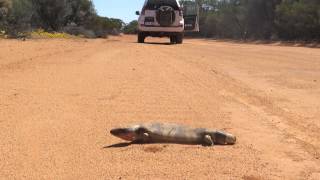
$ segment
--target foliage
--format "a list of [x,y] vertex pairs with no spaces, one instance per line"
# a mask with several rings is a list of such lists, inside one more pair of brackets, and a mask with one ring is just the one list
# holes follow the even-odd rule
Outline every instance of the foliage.
[[297,38],[305,40],[312,39],[320,39],[320,1],[306,1],[284,1],[281,5],[277,7],[276,12],[277,12],[276,27],[279,33],[279,37],[287,39],[297,39]]
[[0,0],[0,30],[3,31],[4,31],[4,30],[7,25],[7,21],[9,10],[11,5],[9,0]]
[[197,0],[198,4],[201,8],[200,15],[200,35],[206,37],[224,38],[245,39],[267,39],[278,38],[286,40],[300,39],[303,40],[320,40],[320,0]]
[[131,22],[124,27],[123,32],[126,34],[137,34],[138,21],[135,20]]
[[7,21],[8,25],[6,29],[7,29],[7,33],[8,31],[11,36],[17,36],[19,33],[20,32],[30,28],[30,22],[33,12],[32,5],[30,1],[26,0],[11,0],[11,7],[8,14]]
[[0,0],[0,30],[4,30],[10,34],[13,38],[19,34],[30,32],[35,29],[43,29],[47,32],[61,32],[71,26],[72,28],[76,27],[79,29],[78,33],[86,32],[90,32],[91,36],[104,37],[109,33],[115,34],[119,33],[123,25],[122,21],[118,19],[111,19],[98,16],[95,11],[94,6],[91,0]]
[[91,17],[89,21],[85,24],[85,27],[88,29],[92,29],[95,33],[97,37],[105,37],[106,35],[107,34],[118,35],[123,25],[124,24],[122,20],[118,19],[104,17],[96,16],[98,15]]
[[[279,38],[285,40],[315,40],[320,41],[320,0],[196,0],[200,8],[200,36],[206,37],[244,39],[272,39]],[[0,0],[0,26],[1,36],[4,34],[14,37],[39,29],[42,29],[47,32],[67,32],[73,34],[79,35],[83,34],[87,37],[104,37],[108,34],[118,34],[122,29],[124,33],[136,33],[137,22],[134,21],[125,26],[121,20],[102,17],[98,16],[91,0]]]

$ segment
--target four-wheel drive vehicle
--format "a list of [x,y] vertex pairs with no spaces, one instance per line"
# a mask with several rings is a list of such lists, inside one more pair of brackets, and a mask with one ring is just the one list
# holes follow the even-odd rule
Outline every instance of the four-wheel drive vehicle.
[[[135,14],[140,15],[138,21],[138,43],[144,43],[146,37],[150,36],[155,37],[169,37],[171,43],[181,44],[183,41],[184,32],[185,28],[185,22],[183,14],[183,9],[180,4],[178,0],[146,0],[142,9],[141,14],[138,10]],[[193,27],[197,32],[198,25],[193,25],[190,30],[190,26],[188,27],[191,32]],[[193,23],[197,23],[195,20]]]

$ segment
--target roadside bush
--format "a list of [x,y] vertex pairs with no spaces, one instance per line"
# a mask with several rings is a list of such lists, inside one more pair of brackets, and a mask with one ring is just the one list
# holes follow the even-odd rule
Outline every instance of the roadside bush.
[[9,36],[13,37],[18,36],[25,32],[29,32],[31,29],[30,23],[33,12],[32,5],[30,1],[28,0],[12,0],[11,3],[11,7],[8,14],[7,21],[8,24],[6,29],[9,35]]
[[276,27],[280,38],[292,40],[294,39],[307,40],[311,40],[320,39],[320,1],[316,4],[309,1],[296,1],[292,3],[289,1],[284,1],[277,7],[276,12],[277,12]]
[[118,19],[112,19],[98,16],[95,11],[94,6],[91,0],[0,0],[0,30],[4,30],[6,32],[12,37],[27,36],[24,34],[30,34],[35,29],[42,29],[53,36],[57,36],[61,32],[67,32],[72,34],[81,35],[92,38],[99,37],[105,37],[109,34],[118,35],[123,26],[123,22]]
[[138,29],[138,21],[135,20],[126,25],[123,29],[123,33],[128,34],[137,34],[138,31],[137,27]]
[[4,30],[0,30],[0,38],[7,38],[6,32]]
[[315,40],[320,41],[320,0],[199,0],[198,3],[200,7],[200,35],[204,37],[226,38],[241,39],[270,39],[291,40]]
[[118,19],[109,18],[105,17],[101,17],[96,15],[96,16],[91,17],[89,21],[83,26],[87,29],[88,29],[92,30],[97,37],[105,37],[109,34],[114,35],[118,35],[123,25],[123,24],[122,20]]
[[33,27],[40,28],[40,27],[48,31],[58,31],[64,26],[66,22],[66,18],[68,14],[69,13],[68,8],[67,0],[29,0],[32,4],[32,9],[34,12],[34,14],[31,22]]
[[6,29],[7,25],[7,18],[9,11],[10,5],[10,1],[8,0],[0,0],[0,31],[4,31]]

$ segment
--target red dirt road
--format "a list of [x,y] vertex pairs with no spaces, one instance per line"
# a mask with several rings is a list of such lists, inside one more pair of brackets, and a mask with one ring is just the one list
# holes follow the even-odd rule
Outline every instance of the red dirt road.
[[[0,40],[0,179],[247,179],[320,179],[320,49],[266,45],[238,44],[201,40],[186,40],[183,45],[149,44],[136,44],[134,35],[96,40],[29,40],[25,41],[7,40]],[[223,129],[237,136],[238,142],[235,146],[221,146],[209,147],[165,144],[137,145],[115,148],[104,148],[110,145],[123,142],[107,133],[111,128],[134,123],[152,121],[180,123],[194,127],[201,127]],[[163,42],[167,40],[149,39],[149,42]]]

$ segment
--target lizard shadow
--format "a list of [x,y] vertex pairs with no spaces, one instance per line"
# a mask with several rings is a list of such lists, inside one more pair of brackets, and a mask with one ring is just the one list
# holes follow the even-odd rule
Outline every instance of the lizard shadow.
[[103,147],[104,149],[115,148],[120,148],[127,147],[133,144],[131,143],[119,143],[115,144],[109,145]]
[[131,145],[138,144],[147,144],[140,141],[131,141],[133,142],[128,142],[118,143],[110,145],[105,146],[103,147],[104,149],[113,148],[122,148],[127,147]]
[[[138,141],[139,142],[134,142],[122,143],[118,143],[110,145],[104,146],[103,149],[116,148],[123,148],[128,147],[132,145],[136,145],[138,144],[142,145],[147,144],[180,144],[178,143],[145,143]],[[231,145],[223,144],[216,144],[213,146],[229,146]],[[200,146],[205,147],[210,147],[207,145],[203,144]],[[190,145],[194,145],[195,146],[199,144],[188,144]]]

